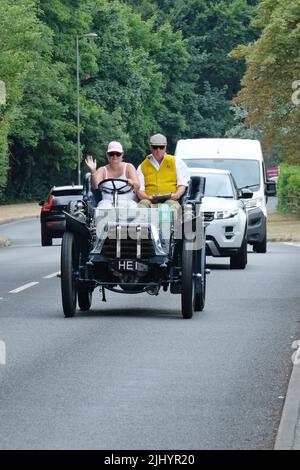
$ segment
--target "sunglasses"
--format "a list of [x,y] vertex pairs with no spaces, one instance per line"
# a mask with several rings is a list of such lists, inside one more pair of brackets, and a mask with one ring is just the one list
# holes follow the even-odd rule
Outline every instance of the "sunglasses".
[[108,155],[109,157],[118,156],[116,157],[121,157],[122,155],[122,153],[118,152],[109,152]]
[[165,149],[166,146],[164,145],[152,145],[152,147],[151,145],[152,149],[161,149],[161,150]]

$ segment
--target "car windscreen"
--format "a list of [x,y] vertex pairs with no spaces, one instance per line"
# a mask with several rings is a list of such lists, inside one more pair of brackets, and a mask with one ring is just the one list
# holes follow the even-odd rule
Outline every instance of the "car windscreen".
[[67,196],[81,195],[82,194],[82,190],[80,189],[75,189],[71,188],[73,189],[57,190],[52,190],[51,194],[54,196],[58,197]]
[[241,159],[225,159],[203,158],[199,159],[195,158],[184,158],[184,161],[188,167],[197,168],[208,168],[228,170],[232,173],[238,188],[249,187],[255,191],[259,189],[260,185],[260,172],[259,161],[255,160]]
[[205,196],[214,197],[234,198],[234,194],[232,185],[229,176],[225,174],[202,174],[206,178],[205,191]]

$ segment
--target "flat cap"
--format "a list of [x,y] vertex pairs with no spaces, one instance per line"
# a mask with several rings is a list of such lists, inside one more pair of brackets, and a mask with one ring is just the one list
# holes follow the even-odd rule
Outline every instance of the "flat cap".
[[167,144],[167,139],[164,135],[160,134],[156,134],[151,136],[149,141],[150,145],[157,145],[162,146],[162,145],[166,146]]

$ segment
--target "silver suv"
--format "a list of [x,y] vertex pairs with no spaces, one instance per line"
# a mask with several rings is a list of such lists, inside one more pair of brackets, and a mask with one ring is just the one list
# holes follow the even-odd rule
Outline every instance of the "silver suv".
[[215,257],[230,257],[230,269],[244,269],[247,264],[247,215],[245,205],[241,198],[251,198],[253,194],[249,189],[239,190],[230,171],[225,170],[189,168],[191,175],[196,175],[206,177],[205,196],[202,201],[201,209],[204,215],[204,220],[209,223],[206,229],[206,254]]

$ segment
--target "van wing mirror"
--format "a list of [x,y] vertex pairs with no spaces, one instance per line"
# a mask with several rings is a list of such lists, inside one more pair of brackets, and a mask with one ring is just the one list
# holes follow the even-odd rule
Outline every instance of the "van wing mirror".
[[265,193],[267,196],[275,196],[277,191],[277,186],[275,181],[271,180],[267,180],[266,182]]
[[238,198],[241,199],[248,199],[252,198],[253,194],[254,193],[250,190],[246,188],[244,188],[239,190],[239,194]]

